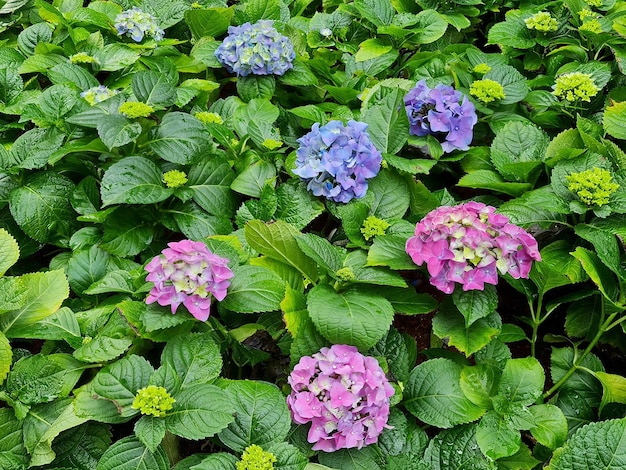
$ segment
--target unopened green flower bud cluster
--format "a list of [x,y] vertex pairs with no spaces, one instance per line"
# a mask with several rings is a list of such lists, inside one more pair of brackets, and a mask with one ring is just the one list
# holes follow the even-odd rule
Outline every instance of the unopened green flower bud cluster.
[[553,94],[557,97],[572,102],[579,100],[589,102],[591,98],[597,95],[599,89],[595,84],[591,75],[587,73],[577,72],[572,72],[570,73],[562,74],[556,78]]
[[151,385],[138,390],[136,395],[132,404],[132,408],[137,409],[144,415],[149,415],[157,417],[164,417],[168,411],[172,409],[175,402],[175,400],[167,391],[164,387]]
[[236,463],[236,470],[274,470],[274,464],[277,460],[274,454],[263,450],[260,446],[254,444],[247,447],[244,451],[241,457],[241,460]]
[[619,189],[619,184],[612,181],[612,175],[608,170],[595,167],[595,168],[571,174],[566,176],[568,183],[568,189],[577,195],[581,202],[589,206],[602,206],[608,204],[610,196]]
[[543,33],[556,31],[558,28],[558,23],[556,19],[551,16],[549,12],[542,11],[535,14],[524,20],[528,29],[535,30]]
[[488,103],[505,98],[504,90],[502,85],[494,80],[486,79],[482,79],[473,82],[470,87],[470,94],[485,103]]

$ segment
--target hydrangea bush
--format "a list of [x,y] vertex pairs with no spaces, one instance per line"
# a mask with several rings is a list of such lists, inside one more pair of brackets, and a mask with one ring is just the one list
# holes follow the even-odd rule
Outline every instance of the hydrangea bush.
[[623,2],[604,0],[537,2],[502,1],[282,0],[138,1],[16,0],[0,4],[0,469],[114,470],[285,469],[448,469],[590,470],[625,467],[624,372],[626,177],[625,19]]

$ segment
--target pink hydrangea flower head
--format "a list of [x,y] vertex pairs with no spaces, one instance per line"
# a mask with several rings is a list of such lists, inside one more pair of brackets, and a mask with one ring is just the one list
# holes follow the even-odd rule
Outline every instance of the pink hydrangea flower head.
[[498,281],[498,273],[509,274],[514,278],[528,278],[533,260],[537,261],[541,260],[536,239],[522,228],[511,223],[505,215],[495,213],[496,208],[477,202],[470,202],[454,206],[442,206],[428,213],[416,226],[415,235],[406,241],[406,251],[419,267],[425,263],[430,276],[430,283],[448,295],[453,292],[455,284],[461,284],[464,290],[483,290],[485,283],[496,285]]
[[389,414],[390,398],[395,392],[375,358],[361,355],[355,346],[343,345],[334,345],[329,348],[324,348],[311,356],[303,356],[288,378],[292,391],[286,400],[294,422],[298,424],[311,423],[307,440],[314,445],[313,450],[331,452],[344,448],[358,448],[377,442],[379,436],[387,424]]
[[199,320],[205,321],[209,318],[211,301],[213,297],[220,301],[225,298],[233,273],[227,265],[229,260],[221,257],[211,252],[204,243],[190,240],[184,240],[177,242],[171,242],[161,255],[156,256],[146,265],[145,269],[148,273],[145,280],[154,284],[145,302],[149,304],[157,301],[160,306],[170,305],[174,315],[179,305],[183,304],[192,315]]

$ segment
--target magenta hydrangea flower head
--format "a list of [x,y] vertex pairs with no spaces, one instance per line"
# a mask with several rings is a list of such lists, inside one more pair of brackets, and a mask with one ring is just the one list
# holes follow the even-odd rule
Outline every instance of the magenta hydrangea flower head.
[[216,50],[215,55],[219,62],[231,72],[235,72],[238,76],[257,75],[282,75],[293,67],[293,62],[296,56],[291,40],[277,31],[273,26],[273,20],[261,20],[254,24],[248,22],[240,26],[229,26],[228,35]]
[[229,260],[216,255],[210,251],[204,243],[190,240],[184,240],[177,242],[171,242],[161,255],[156,256],[146,265],[145,270],[149,273],[145,279],[154,284],[145,302],[150,304],[156,301],[161,306],[170,305],[174,315],[181,302],[193,316],[199,320],[205,321],[209,318],[211,301],[213,297],[220,301],[225,298],[233,273],[227,265]]
[[324,348],[311,356],[303,356],[287,379],[292,391],[286,400],[294,422],[298,424],[311,424],[308,434],[308,441],[314,444],[313,449],[331,452],[344,448],[359,448],[376,442],[384,428],[388,428],[387,423],[390,405],[390,398],[394,392],[378,362],[372,357],[365,356],[358,352],[357,347],[346,345],[334,345],[329,348]]
[[410,125],[410,133],[419,136],[431,134],[440,141],[443,149],[446,153],[456,150],[468,150],[473,137],[473,128],[477,121],[475,107],[466,96],[452,87],[440,84],[431,89],[426,84],[426,80],[421,80],[416,85],[404,98],[405,107]]
[[371,142],[367,129],[368,125],[362,122],[350,120],[346,126],[340,121],[334,120],[321,127],[319,123],[314,124],[310,132],[297,140],[300,145],[296,153],[296,167],[292,172],[308,182],[307,187],[315,196],[323,196],[337,202],[347,203],[354,198],[360,198],[364,196],[368,187],[368,179],[377,175],[380,169],[382,161],[382,155]]
[[483,290],[485,283],[496,285],[498,281],[498,271],[502,274],[508,273],[514,278],[528,278],[533,260],[541,261],[536,239],[522,228],[511,223],[505,215],[495,213],[496,208],[477,202],[469,202],[454,206],[443,206],[428,213],[416,226],[415,235],[406,241],[406,251],[417,265],[426,264],[430,277],[431,284],[447,294],[453,293],[455,283],[461,284],[464,290]]

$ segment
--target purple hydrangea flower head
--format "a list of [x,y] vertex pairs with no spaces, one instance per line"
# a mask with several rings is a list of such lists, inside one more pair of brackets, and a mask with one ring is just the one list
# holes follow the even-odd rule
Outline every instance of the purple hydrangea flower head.
[[118,36],[126,35],[131,37],[136,42],[141,42],[145,36],[152,36],[155,41],[159,41],[163,39],[164,35],[164,30],[159,27],[156,18],[151,14],[143,11],[136,6],[117,15],[115,19],[115,26]]
[[92,106],[96,104],[104,101],[109,98],[118,94],[119,92],[116,90],[112,90],[107,87],[103,85],[92,87],[80,93],[80,96],[86,100]]
[[334,345],[329,348],[324,348],[311,356],[302,357],[288,378],[292,391],[286,400],[294,422],[298,424],[311,424],[308,434],[308,441],[314,444],[313,449],[331,452],[344,448],[358,448],[377,442],[378,437],[387,425],[391,397],[394,392],[378,362],[372,357],[365,356],[358,352],[357,347],[346,345]]
[[227,266],[229,260],[213,254],[204,243],[187,240],[176,242],[171,242],[161,255],[156,256],[146,265],[145,270],[149,273],[145,280],[154,284],[145,302],[150,304],[156,301],[161,306],[170,305],[174,315],[181,302],[193,316],[199,320],[205,321],[209,318],[212,296],[220,301],[225,298],[233,273]]
[[364,196],[368,187],[368,179],[377,175],[380,169],[382,161],[382,154],[375,147],[370,140],[366,123],[350,120],[346,126],[340,121],[334,120],[321,127],[318,122],[313,125],[311,131],[296,141],[301,144],[296,153],[296,167],[292,172],[308,182],[307,188],[316,196],[323,196],[337,202],[347,203],[354,198],[360,198]]
[[280,34],[273,26],[273,20],[261,20],[254,24],[246,23],[240,26],[229,26],[228,35],[216,50],[215,54],[217,58],[230,72],[235,72],[238,76],[257,75],[282,75],[293,67],[293,61],[296,56],[292,42],[287,37]]
[[443,150],[447,153],[456,150],[468,150],[473,137],[473,128],[477,121],[477,117],[474,105],[460,92],[449,86],[438,84],[432,89],[427,86],[425,80],[421,80],[404,96],[404,102],[410,125],[410,133],[417,136],[434,135],[441,142]]
[[406,241],[406,250],[416,264],[420,266],[426,262],[431,284],[448,295],[453,292],[455,283],[461,284],[464,290],[483,290],[485,283],[496,285],[498,281],[498,271],[502,274],[508,273],[514,278],[528,278],[533,260],[540,261],[541,259],[536,240],[522,228],[511,223],[505,215],[495,213],[495,208],[478,202],[470,202],[454,206],[443,206],[428,213],[416,226],[415,235]]

